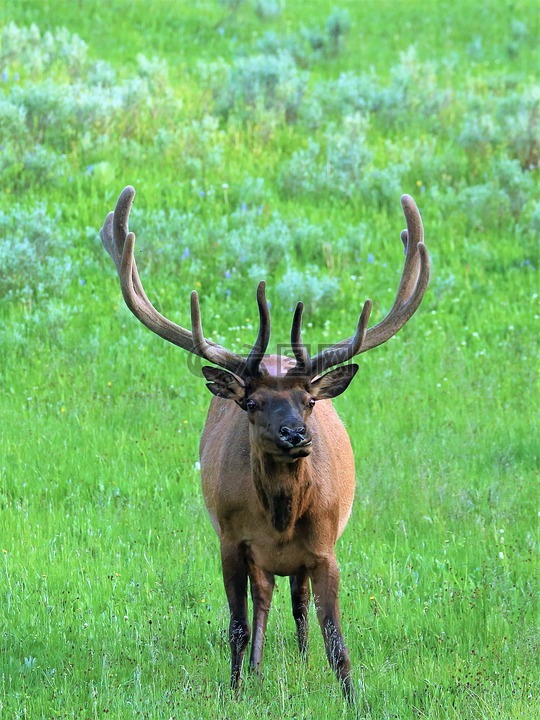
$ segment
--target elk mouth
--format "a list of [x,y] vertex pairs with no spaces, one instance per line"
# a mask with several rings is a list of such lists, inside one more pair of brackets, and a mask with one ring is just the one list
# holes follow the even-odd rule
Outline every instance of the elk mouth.
[[256,443],[262,452],[272,456],[277,460],[291,462],[301,458],[309,456],[312,450],[313,440],[310,435],[301,437],[297,436],[286,440],[281,434],[277,435],[267,432],[258,436]]
[[296,459],[306,457],[310,455],[312,450],[312,441],[306,441],[305,445],[292,447],[289,451],[289,457]]
[[307,438],[296,444],[281,440],[275,444],[279,451],[279,453],[288,458],[293,459],[298,459],[310,455],[313,443],[311,438]]

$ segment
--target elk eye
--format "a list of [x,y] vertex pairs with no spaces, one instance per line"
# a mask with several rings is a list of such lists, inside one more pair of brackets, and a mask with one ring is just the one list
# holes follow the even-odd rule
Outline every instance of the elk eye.
[[313,408],[316,402],[314,398],[311,398],[308,402],[308,406],[309,408]]
[[257,405],[255,401],[250,399],[246,401],[246,408],[251,411],[253,411],[256,409]]

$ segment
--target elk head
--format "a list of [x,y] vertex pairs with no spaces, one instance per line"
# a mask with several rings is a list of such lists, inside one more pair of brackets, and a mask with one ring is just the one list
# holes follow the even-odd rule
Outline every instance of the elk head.
[[[260,330],[251,361],[245,369],[243,377],[239,377],[228,371],[212,367],[202,367],[208,389],[216,396],[234,401],[248,414],[252,444],[264,452],[273,455],[275,459],[290,462],[309,455],[312,447],[312,437],[309,425],[309,418],[317,401],[336,397],[346,390],[358,369],[356,364],[337,367],[321,376],[319,371],[324,365],[315,358],[310,360],[301,339],[302,302],[297,304],[291,334],[291,342],[296,358],[296,365],[287,358],[279,358],[286,373],[277,376],[268,374],[264,365],[264,357],[270,334],[270,322],[264,283],[260,283],[257,292],[260,320]],[[355,338],[356,345],[361,345],[365,335],[367,322],[372,303],[367,300]],[[346,357],[351,354],[350,349],[338,357]]]
[[211,392],[219,397],[233,400],[246,411],[249,419],[252,445],[263,452],[274,456],[276,460],[290,462],[309,455],[312,448],[312,436],[309,423],[309,419],[317,400],[335,398],[345,390],[358,370],[357,364],[337,368],[312,381],[306,376],[287,375],[283,378],[262,374],[246,383],[226,371],[212,367],[203,367],[203,373],[208,381],[207,386]]

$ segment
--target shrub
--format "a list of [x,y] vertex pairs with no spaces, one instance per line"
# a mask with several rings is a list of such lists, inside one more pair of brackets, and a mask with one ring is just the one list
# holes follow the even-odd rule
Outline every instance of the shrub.
[[244,211],[251,207],[251,208],[256,207],[261,209],[266,198],[265,180],[262,178],[254,178],[247,176],[242,182],[240,186],[238,195],[241,202],[241,210]]
[[257,16],[262,20],[269,20],[277,18],[282,12],[282,2],[279,0],[256,0],[254,8]]
[[[325,27],[319,28],[310,28],[304,27],[298,32],[286,34],[270,31],[265,33],[257,40],[255,47],[261,54],[273,54],[278,55],[283,52],[288,53],[299,67],[310,67],[316,62],[327,57],[332,57],[337,55],[343,50],[345,37],[350,32],[350,19],[347,11],[338,8],[334,10],[328,18]],[[270,5],[277,5],[273,0],[269,0]]]
[[518,160],[523,168],[531,169],[535,167],[540,167],[540,88],[537,84],[525,88],[520,92],[508,94],[499,101],[496,114],[501,126],[501,133],[503,142],[508,148],[512,157]]
[[523,168],[530,169],[540,166],[540,88],[536,85],[529,85],[519,91],[507,92],[501,97],[487,97],[474,92],[466,98],[467,107],[458,141],[471,157],[479,156],[482,161],[499,149],[505,149],[513,159],[517,159]]
[[461,131],[457,138],[457,142],[469,153],[478,154],[482,157],[488,157],[499,138],[499,130],[491,113],[485,113],[480,109],[476,112],[468,113],[464,118]]
[[88,84],[104,87],[112,87],[117,81],[117,76],[115,71],[109,63],[102,60],[98,60],[91,65],[87,74],[87,80]]
[[510,208],[509,199],[502,189],[497,187],[493,182],[488,182],[478,185],[473,185],[466,188],[460,193],[460,203],[463,207],[471,228],[478,230],[484,230],[487,228],[501,228],[505,218],[508,214]]
[[372,159],[372,152],[368,149],[366,135],[369,123],[368,117],[359,113],[345,117],[341,128],[331,127],[327,135],[327,148],[325,168],[327,177],[326,181],[328,190],[332,189],[339,194],[350,196],[358,185],[365,172],[366,167]]
[[506,158],[501,158],[494,163],[486,180],[483,184],[475,185],[465,188],[460,194],[460,198],[464,201],[464,207],[467,217],[473,228],[479,229],[494,228],[500,229],[511,220],[518,220],[531,194],[533,182],[529,174],[521,169],[520,165],[517,161]]
[[19,187],[27,187],[31,184],[40,187],[55,185],[66,176],[69,167],[66,158],[45,147],[40,145],[35,145],[37,146],[24,154],[23,165],[23,173],[19,179]]
[[223,274],[234,270],[244,276],[249,276],[251,266],[257,266],[263,275],[274,272],[282,263],[286,264],[292,245],[290,227],[275,213],[268,222],[254,209],[241,209],[230,214],[211,220],[194,213],[182,213],[176,210],[146,212],[133,207],[131,225],[135,233],[139,226],[144,234],[145,256],[141,258],[143,270],[146,258],[151,259],[155,270],[177,277],[179,263],[186,261],[190,263],[203,260],[209,273]]
[[493,164],[492,173],[495,183],[505,194],[508,198],[510,212],[515,219],[518,219],[531,195],[534,185],[532,178],[527,172],[522,170],[519,162],[505,157],[502,157]]
[[312,314],[321,309],[328,309],[336,304],[336,299],[339,293],[339,283],[337,279],[320,274],[316,267],[311,266],[302,271],[290,268],[285,274],[283,278],[276,286],[276,292],[279,299],[282,304],[292,310],[298,301],[302,301],[307,314]]
[[155,115],[161,114],[161,123],[179,106],[168,80],[167,64],[160,60],[137,56],[137,73],[119,82],[109,64],[101,61],[90,63],[86,57],[86,46],[80,38],[63,30],[42,34],[36,26],[18,27],[12,23],[3,28],[1,36],[0,60],[8,68],[21,68],[21,81],[4,85],[4,97],[0,96],[0,126],[5,154],[18,156],[19,165],[22,160],[36,176],[53,178],[52,165],[66,164],[58,159],[65,153],[69,153],[80,137],[87,151],[111,135],[142,138],[146,132],[154,136]]
[[[210,172],[215,171],[222,166],[224,153],[223,145],[225,133],[220,129],[218,118],[206,114],[201,120],[193,120],[189,123],[184,124],[177,130],[172,133],[162,128],[156,135],[155,143],[162,145],[165,152],[172,151],[176,157],[180,156],[184,167],[193,178],[199,180],[205,187],[207,177]],[[169,142],[165,141],[168,134]]]
[[324,193],[335,196],[350,197],[359,190],[369,170],[372,154],[367,145],[366,135],[368,124],[368,118],[358,113],[344,118],[341,128],[331,124],[326,135],[326,151],[323,155],[320,145],[309,137],[307,148],[296,151],[285,165],[280,176],[280,183],[283,193],[292,196],[306,194],[320,195]]
[[348,13],[346,10],[339,8],[335,8],[328,18],[326,25],[326,30],[329,40],[329,44],[330,52],[334,55],[338,55],[344,42],[344,38],[350,31],[350,18]]
[[[37,143],[54,140],[58,134],[64,135],[69,141],[75,129],[72,125],[72,117],[76,112],[73,102],[73,92],[69,86],[64,86],[56,83],[52,79],[44,82],[13,86],[7,99],[16,106],[25,115],[27,126],[28,138]],[[57,145],[62,145],[66,142],[61,142]]]
[[17,69],[23,75],[30,77],[50,71],[55,65],[66,71],[70,77],[78,76],[87,65],[87,45],[78,35],[69,33],[65,28],[56,29],[53,33],[47,31],[42,34],[39,28],[34,24],[29,27],[20,27],[12,22],[3,27],[0,34],[0,65]]
[[378,168],[374,168],[367,174],[362,177],[358,186],[358,190],[363,202],[370,206],[391,208],[395,207],[403,190],[403,176],[409,169],[409,164],[402,162],[393,162],[384,167]]
[[61,293],[65,286],[69,282],[71,273],[71,261],[66,252],[74,235],[59,230],[59,214],[52,217],[47,213],[45,205],[41,204],[27,210],[18,204],[8,211],[0,211],[0,297],[2,301],[20,301],[28,303]]
[[[340,73],[337,80],[324,81],[317,83],[312,93],[306,100],[302,108],[301,117],[304,118],[317,113],[322,117],[328,115],[346,116],[359,112],[363,113],[377,110],[379,106],[380,88],[378,82],[371,76],[365,74],[357,75],[351,72]],[[315,112],[316,107],[321,109]]]
[[540,235],[540,201],[536,201],[533,205],[531,215],[528,224],[528,229],[532,236],[537,239]]
[[6,98],[0,97],[0,135],[3,144],[9,142],[19,145],[23,144],[27,136],[26,121],[26,113],[25,108],[17,105]]
[[201,67],[203,80],[212,92],[215,111],[224,116],[232,115],[243,121],[268,113],[274,114],[279,121],[295,122],[300,104],[305,91],[308,77],[306,72],[298,70],[292,56],[287,51],[281,51],[275,55],[254,55],[237,58],[231,66],[223,62]]
[[372,74],[363,73],[358,75],[351,72],[341,73],[337,79],[318,83],[311,94],[304,101],[300,114],[302,120],[316,128],[322,123],[313,122],[314,118],[320,120],[328,115],[342,117],[359,112],[363,113],[378,114],[385,123],[392,126],[401,126],[408,122],[411,113],[422,115],[430,122],[438,121],[438,113],[450,100],[450,93],[440,88],[437,82],[437,66],[433,63],[424,63],[419,61],[414,45],[400,55],[400,63],[390,70],[390,83],[385,86]]
[[232,12],[236,12],[240,6],[246,1],[244,0],[219,0],[219,3],[225,8]]
[[529,35],[527,24],[514,17],[512,18],[509,36],[506,47],[508,55],[512,58],[518,56]]
[[391,69],[391,81],[389,86],[381,90],[378,104],[378,108],[388,122],[395,123],[405,121],[410,113],[421,113],[428,117],[436,118],[441,109],[449,100],[449,93],[441,89],[437,82],[437,67],[434,62],[420,62],[415,46],[410,46],[408,50],[400,54],[400,63]]
[[320,145],[311,138],[309,138],[307,147],[294,152],[289,161],[285,163],[280,176],[279,181],[282,192],[287,196],[295,197],[303,194],[318,193],[323,192],[325,185],[325,179],[322,173],[322,169],[320,161]]
[[220,251],[227,266],[246,267],[256,265],[260,268],[265,270],[265,274],[273,274],[282,261],[287,259],[291,243],[289,228],[278,215],[274,215],[266,226],[254,222],[252,217],[249,222],[243,223],[240,227],[232,229],[224,235],[220,242]]

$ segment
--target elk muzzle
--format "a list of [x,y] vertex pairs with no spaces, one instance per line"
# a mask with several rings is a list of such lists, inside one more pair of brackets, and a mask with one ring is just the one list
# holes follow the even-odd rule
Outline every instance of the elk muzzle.
[[286,451],[290,455],[294,457],[304,457],[310,454],[312,446],[312,439],[311,434],[305,425],[289,422],[288,424],[284,424],[280,427],[278,435],[278,440],[277,444],[279,448]]
[[302,425],[291,428],[284,424],[280,429],[279,434],[280,440],[284,443],[289,445],[290,447],[303,445],[311,441],[306,438],[306,427]]

